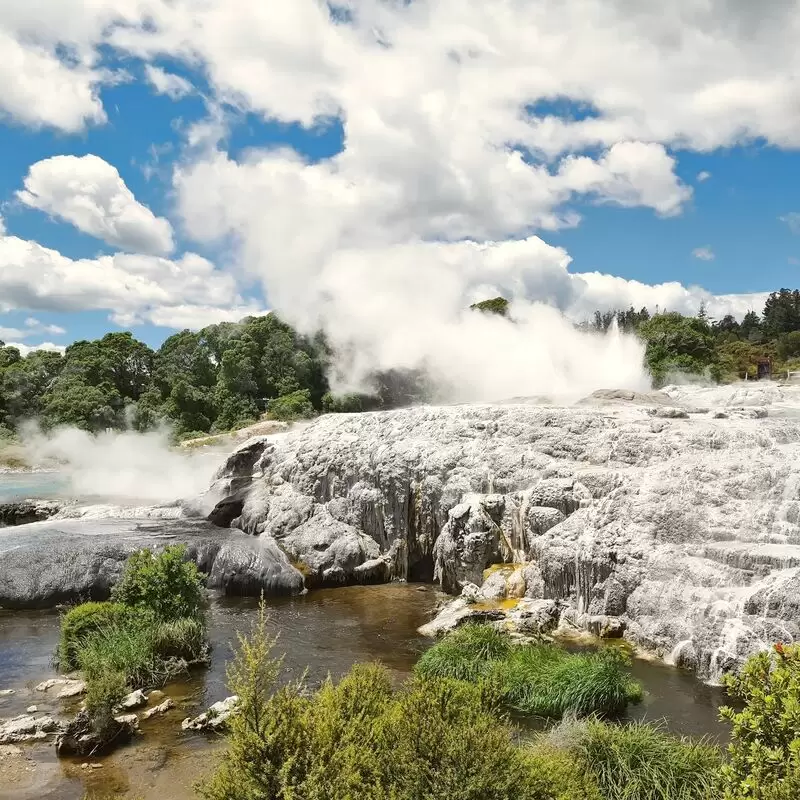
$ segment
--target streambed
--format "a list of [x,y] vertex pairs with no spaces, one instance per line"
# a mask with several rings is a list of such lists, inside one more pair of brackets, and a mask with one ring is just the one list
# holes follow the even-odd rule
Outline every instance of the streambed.
[[[80,763],[55,760],[52,743],[24,748],[34,765],[14,786],[3,786],[4,774],[0,761],[0,799],[11,800],[80,800],[88,790],[98,798],[119,793],[144,800],[190,800],[194,782],[213,765],[213,758],[222,745],[219,739],[180,732],[180,721],[226,696],[225,667],[238,631],[247,631],[256,615],[256,600],[216,598],[211,605],[210,628],[214,649],[210,669],[166,689],[179,707],[163,718],[143,723],[144,736],[133,746],[122,749],[102,761],[101,769],[81,769]],[[416,629],[429,619],[441,595],[429,585],[392,584],[322,590],[302,597],[270,600],[271,629],[279,635],[277,653],[285,653],[285,676],[298,676],[307,668],[310,682],[322,680],[327,674],[342,675],[355,661],[380,660],[399,678],[406,676],[429,641],[419,636]],[[0,688],[16,688],[17,694],[0,699],[0,716],[14,716],[35,701],[41,710],[49,707],[28,688],[53,674],[49,661],[58,638],[58,615],[53,612],[0,612]],[[721,693],[676,669],[644,661],[636,661],[633,670],[646,687],[645,703],[631,710],[631,718],[666,719],[669,728],[679,733],[724,737],[726,729],[717,722],[716,709],[722,700]]]

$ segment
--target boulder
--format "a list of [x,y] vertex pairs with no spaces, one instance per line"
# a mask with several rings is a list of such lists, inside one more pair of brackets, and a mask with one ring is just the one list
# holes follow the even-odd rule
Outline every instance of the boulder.
[[45,520],[57,514],[62,508],[61,504],[49,501],[37,500],[23,500],[7,503],[0,503],[0,527],[22,525]]
[[167,698],[159,704],[143,712],[142,716],[142,720],[148,720],[154,716],[163,714],[175,707],[174,701],[170,698]]
[[129,693],[117,706],[117,711],[128,711],[147,706],[148,698],[141,689]]
[[0,744],[12,744],[46,738],[50,735],[58,733],[62,730],[62,724],[49,715],[36,716],[27,714],[4,720],[0,720]]
[[129,519],[109,518],[79,518],[50,520],[33,524],[0,529],[0,607],[11,609],[45,608],[86,599],[107,599],[113,586],[121,576],[126,559],[136,550],[144,548],[159,550],[170,544],[186,544],[188,557],[195,562],[202,573],[210,576],[210,587],[231,594],[289,594],[303,592],[303,578],[288,562],[285,556],[274,543],[254,544],[253,538],[237,530],[223,530],[203,520],[179,518],[141,520],[133,517]]
[[35,687],[35,691],[52,694],[58,699],[69,699],[86,693],[86,684],[84,681],[72,679],[64,677],[54,678],[42,682]]
[[88,714],[84,709],[75,717],[56,738],[55,747],[58,757],[87,757],[103,755],[128,742],[136,734],[138,727],[135,715],[122,716],[111,720],[99,731],[92,725]]
[[182,723],[182,729],[185,731],[219,731],[224,730],[227,726],[231,715],[235,712],[239,699],[237,696],[231,696],[222,701],[215,702],[206,712],[193,719],[187,717]]

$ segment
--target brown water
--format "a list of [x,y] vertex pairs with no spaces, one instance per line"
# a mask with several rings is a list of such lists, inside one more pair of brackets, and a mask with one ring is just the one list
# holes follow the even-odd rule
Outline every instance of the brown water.
[[[121,796],[146,800],[190,800],[195,782],[212,768],[223,741],[180,731],[180,720],[199,713],[213,702],[227,696],[224,670],[238,631],[247,632],[254,618],[258,602],[252,599],[221,599],[214,601],[209,621],[213,648],[211,668],[184,682],[167,687],[167,694],[174,699],[178,707],[164,717],[141,724],[144,734],[137,745],[121,749],[103,761],[100,769],[82,769],[80,763],[55,760],[52,743],[25,748],[29,760],[21,778],[0,757],[0,799],[5,800],[80,800],[86,792],[97,798]],[[287,676],[298,676],[308,667],[308,680],[314,682],[344,673],[355,662],[380,660],[399,677],[406,676],[429,641],[417,635],[417,628],[429,619],[441,596],[430,586],[392,584],[380,586],[350,587],[313,592],[303,597],[269,601],[272,630],[279,635],[277,651],[285,654],[284,668]],[[33,702],[43,711],[60,709],[54,702],[45,702],[31,690],[37,682],[54,674],[49,662],[58,638],[58,614],[50,612],[0,612],[0,689],[16,688],[17,694],[0,700],[0,718],[23,712]],[[644,703],[632,711],[631,718],[666,719],[671,731],[695,735],[725,736],[716,714],[722,693],[699,683],[690,675],[669,667],[638,660],[632,669],[647,689]]]

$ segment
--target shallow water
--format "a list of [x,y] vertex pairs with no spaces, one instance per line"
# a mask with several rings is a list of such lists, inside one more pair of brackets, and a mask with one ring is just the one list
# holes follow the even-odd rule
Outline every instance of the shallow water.
[[0,503],[12,502],[27,499],[51,499],[59,496],[67,488],[63,477],[55,472],[11,472],[0,474]]
[[[120,791],[145,800],[181,800],[193,797],[192,784],[212,766],[221,740],[180,732],[180,720],[203,710],[211,703],[226,696],[225,667],[238,631],[247,632],[256,616],[256,600],[218,598],[211,604],[210,629],[213,646],[211,669],[196,674],[192,679],[166,687],[179,707],[165,717],[143,724],[144,735],[138,746],[125,748],[104,760],[101,770],[84,770],[77,763],[56,761],[51,743],[26,750],[38,765],[29,784],[13,789],[3,788],[0,770],[0,797],[4,800],[79,800],[88,789],[100,798]],[[421,652],[430,642],[417,634],[417,628],[428,620],[441,596],[430,586],[392,584],[380,586],[350,587],[313,592],[303,597],[269,601],[272,631],[279,635],[276,653],[285,653],[284,674],[298,677],[307,667],[309,682],[343,674],[354,662],[380,660],[399,678],[408,674]],[[58,707],[25,688],[52,674],[50,659],[58,638],[58,614],[53,612],[0,612],[0,688],[16,688],[17,694],[0,700],[0,717],[21,713],[34,701],[41,711]],[[680,733],[724,737],[724,730],[715,717],[722,693],[697,682],[692,676],[670,667],[637,660],[632,669],[648,691],[644,703],[633,709],[629,717],[653,720],[666,717],[669,729]]]

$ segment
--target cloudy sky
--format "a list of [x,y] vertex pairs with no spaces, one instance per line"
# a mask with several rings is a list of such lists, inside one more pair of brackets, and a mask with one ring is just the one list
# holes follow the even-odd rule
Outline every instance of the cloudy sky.
[[318,0],[30,0],[0,5],[0,339],[29,346],[66,343],[124,327],[155,346],[172,332],[274,308],[305,330],[324,325],[342,342],[386,335],[380,362],[415,361],[403,344],[420,324],[458,314],[465,304],[499,292],[519,302],[543,301],[580,320],[599,308],[635,305],[695,312],[703,299],[714,316],[761,307],[765,291],[800,284],[800,3],[796,0],[676,0],[662,5],[648,0],[343,0],[335,5]]

